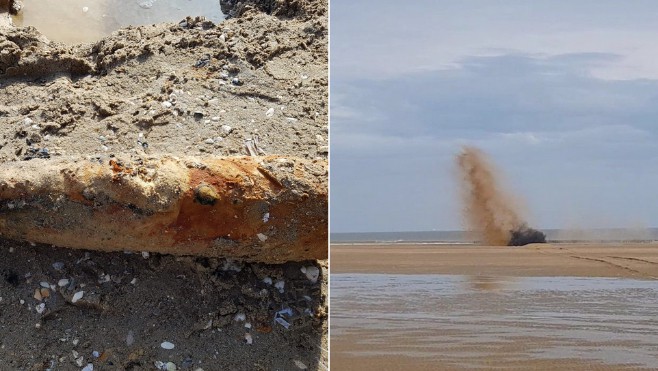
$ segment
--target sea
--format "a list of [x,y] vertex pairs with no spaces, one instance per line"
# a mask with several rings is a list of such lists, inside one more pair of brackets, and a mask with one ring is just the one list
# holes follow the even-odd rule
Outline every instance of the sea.
[[[470,244],[475,242],[474,234],[463,231],[404,231],[402,232],[365,232],[343,233],[330,233],[330,240],[332,244],[369,244],[373,243],[384,244]],[[548,229],[542,230],[546,235],[548,242],[556,243],[579,242],[651,242],[658,241],[658,228],[609,228],[605,229]]]

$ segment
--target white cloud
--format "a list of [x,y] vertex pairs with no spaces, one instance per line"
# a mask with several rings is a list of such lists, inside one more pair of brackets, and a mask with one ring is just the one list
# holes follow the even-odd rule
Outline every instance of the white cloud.
[[332,3],[332,68],[344,76],[373,79],[389,78],[410,73],[449,68],[466,56],[491,56],[513,52],[520,53],[554,55],[589,52],[618,54],[620,59],[591,69],[592,75],[603,79],[624,80],[641,78],[658,79],[658,45],[655,41],[658,25],[652,18],[658,11],[658,3],[647,2],[589,1],[567,2],[534,1],[530,7],[526,1],[507,1],[504,6],[500,2],[484,1],[423,1],[406,4],[386,1],[360,1],[350,5]]

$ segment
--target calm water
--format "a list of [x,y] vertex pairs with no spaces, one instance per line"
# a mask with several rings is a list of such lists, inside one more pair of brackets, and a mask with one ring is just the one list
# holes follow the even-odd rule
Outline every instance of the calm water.
[[130,25],[144,25],[162,22],[177,22],[188,16],[203,16],[216,23],[224,19],[218,0],[45,0],[31,1],[27,0],[22,14],[13,18],[14,24],[18,26],[34,26],[51,40],[70,44],[95,41],[122,27]]
[[358,337],[360,346],[355,348],[354,355],[398,354],[404,356],[430,357],[455,363],[465,367],[479,367],[478,360],[492,358],[507,362],[531,359],[580,359],[612,365],[633,364],[640,367],[658,368],[658,282],[623,279],[555,277],[509,278],[432,275],[331,274],[331,328],[332,344],[349,335]]

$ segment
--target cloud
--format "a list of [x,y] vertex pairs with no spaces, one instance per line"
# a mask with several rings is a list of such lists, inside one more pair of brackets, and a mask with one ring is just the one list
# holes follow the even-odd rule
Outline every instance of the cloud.
[[582,53],[608,53],[620,56],[609,63],[591,67],[591,73],[601,79],[617,80],[658,79],[658,46],[655,42],[658,26],[654,18],[658,10],[658,3],[646,0],[622,3],[612,0],[566,2],[513,0],[502,2],[485,0],[449,1],[415,1],[413,5],[383,0],[343,2],[332,4],[332,73],[351,78],[383,79],[403,76],[411,73],[449,69],[456,62],[467,56],[492,56],[518,53],[541,54],[549,56]]
[[591,70],[618,60],[620,56],[607,53],[576,53],[551,56],[513,53],[505,55],[463,57],[451,69],[426,71],[382,79],[356,79],[332,74],[331,128],[332,162],[332,229],[337,232],[348,231],[457,229],[461,227],[452,166],[453,157],[461,145],[474,144],[488,151],[504,171],[516,191],[525,196],[539,227],[565,227],[565,213],[582,217],[607,215],[619,225],[625,220],[643,221],[647,224],[658,224],[658,211],[646,204],[658,204],[654,189],[658,184],[658,175],[652,167],[658,160],[658,82],[647,79],[618,81],[598,78]]

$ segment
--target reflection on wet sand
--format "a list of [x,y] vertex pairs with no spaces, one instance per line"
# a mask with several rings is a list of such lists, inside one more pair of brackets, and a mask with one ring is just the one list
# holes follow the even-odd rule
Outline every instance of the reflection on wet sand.
[[128,1],[106,0],[39,0],[38,2],[27,1],[21,13],[13,18],[13,23],[18,27],[33,26],[51,40],[71,44],[96,41],[122,27],[133,25],[143,25],[161,22],[176,22],[188,16],[203,16],[216,23],[220,22],[223,18],[218,0],[134,0]]
[[402,368],[427,369],[469,369],[496,366],[542,369],[558,369],[592,367],[600,369],[617,369],[637,367],[658,368],[658,318],[658,287],[654,281],[610,278],[536,277],[521,278],[438,275],[370,274],[332,274],[331,297],[332,365],[340,369],[391,369],[392,363]]
[[473,275],[471,276],[467,276],[465,283],[465,288],[470,289],[476,291],[490,291],[494,292],[499,291],[505,288],[511,288],[514,283],[514,278],[510,277],[502,278],[504,277],[486,276]]

